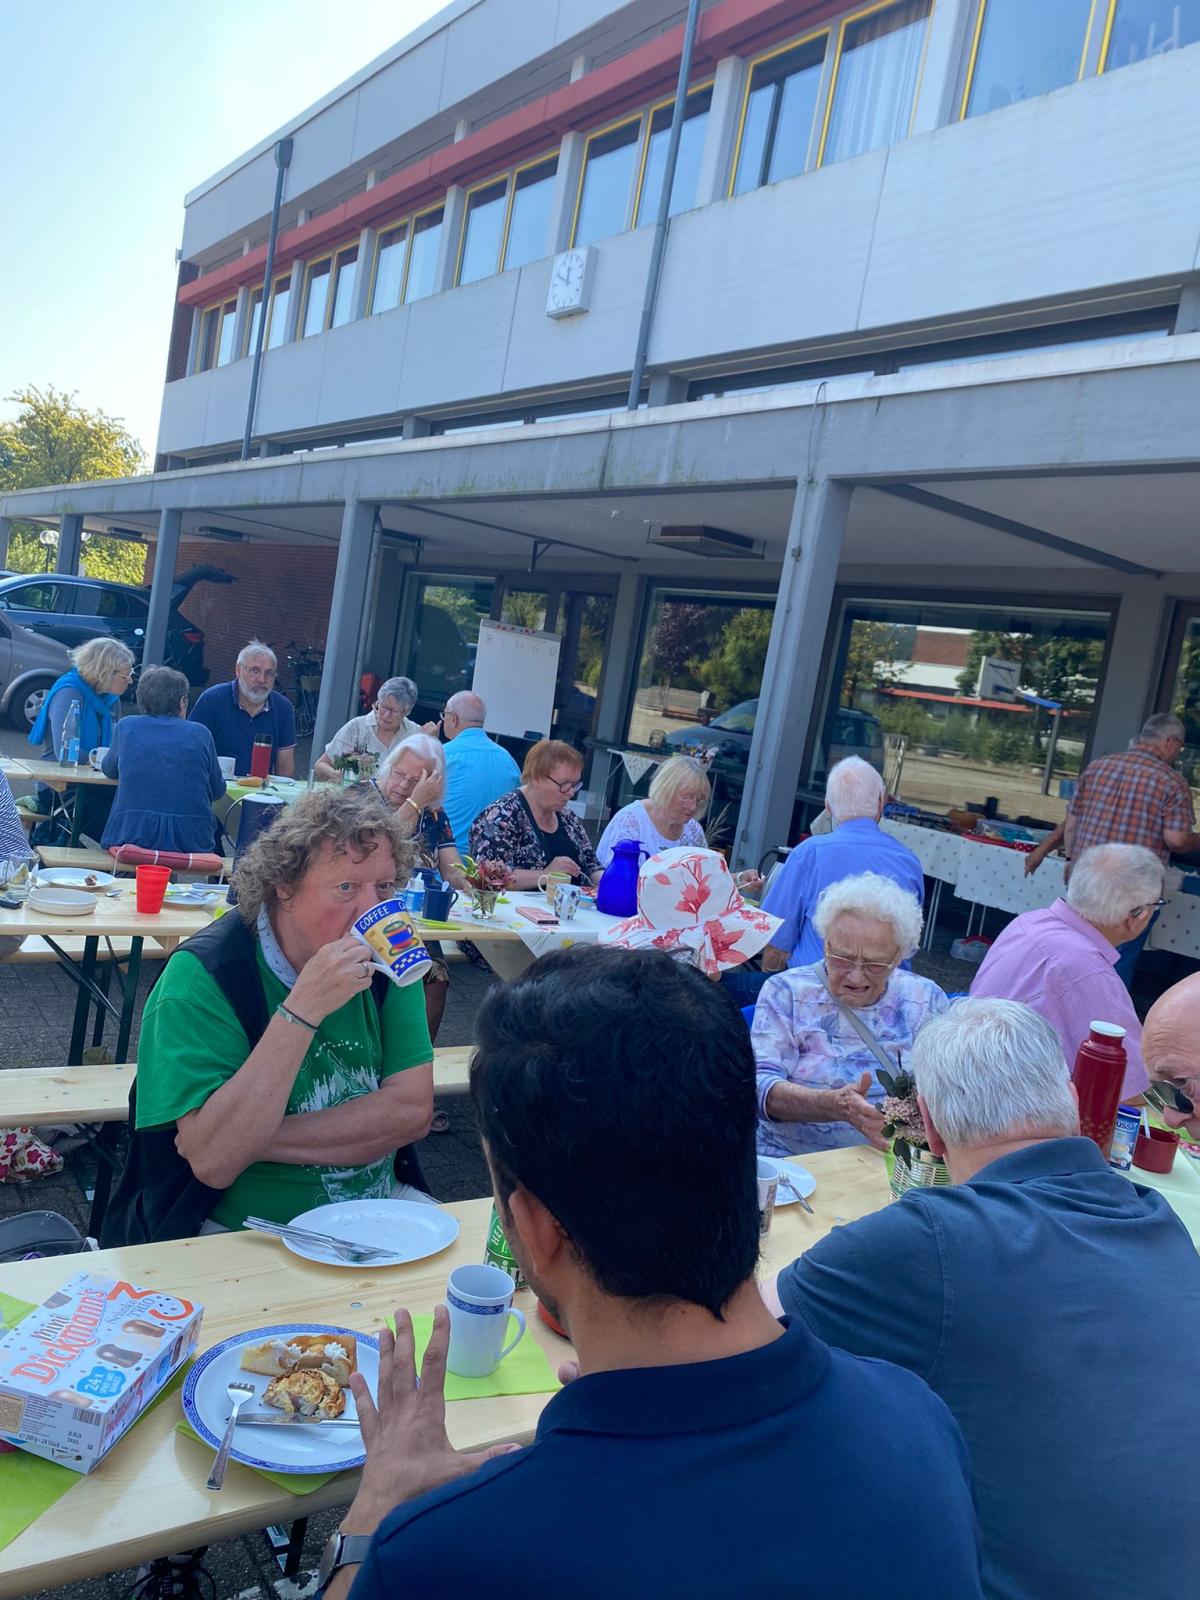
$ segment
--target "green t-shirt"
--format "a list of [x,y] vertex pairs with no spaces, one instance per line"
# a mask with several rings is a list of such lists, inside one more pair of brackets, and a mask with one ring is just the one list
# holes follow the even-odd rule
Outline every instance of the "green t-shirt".
[[[201,1105],[244,1064],[249,1052],[247,1036],[218,985],[196,957],[184,950],[172,955],[146,1003],[138,1048],[137,1124],[140,1129],[170,1125]],[[376,1090],[388,1076],[433,1059],[421,983],[400,987],[390,984],[381,1014],[370,991],[357,996],[322,1022],[297,1072],[286,1114],[324,1111]],[[393,1186],[393,1159],[388,1156],[362,1166],[307,1166],[270,1162],[255,1162],[226,1190],[212,1212],[212,1221],[238,1229],[248,1214],[285,1222],[314,1207],[335,1201],[389,1197]],[[288,992],[256,949],[258,969],[270,1015]]]

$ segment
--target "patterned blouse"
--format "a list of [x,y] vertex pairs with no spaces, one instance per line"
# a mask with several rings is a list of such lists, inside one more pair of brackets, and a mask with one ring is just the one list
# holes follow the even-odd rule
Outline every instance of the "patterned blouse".
[[[759,1111],[757,1146],[760,1155],[785,1156],[867,1142],[859,1131],[846,1122],[786,1122],[772,1120],[764,1109],[768,1093],[780,1081],[818,1089],[834,1089],[857,1082],[865,1071],[874,1079],[866,1097],[878,1107],[885,1093],[875,1077],[878,1059],[841,1012],[825,985],[822,963],[792,969],[772,977],[761,990],[754,1014],[751,1042],[756,1056]],[[895,970],[880,1000],[855,1012],[889,1056],[899,1064],[924,1021],[949,1009],[950,999],[937,984],[908,970]]]
[[[477,817],[470,830],[470,853],[475,860],[493,860],[502,862],[511,869],[540,871],[548,865],[543,840],[520,789],[504,794]],[[566,848],[556,853],[568,854],[579,863],[586,879],[590,880],[599,869],[596,855],[580,819],[567,809],[559,813],[559,832],[566,835]]]

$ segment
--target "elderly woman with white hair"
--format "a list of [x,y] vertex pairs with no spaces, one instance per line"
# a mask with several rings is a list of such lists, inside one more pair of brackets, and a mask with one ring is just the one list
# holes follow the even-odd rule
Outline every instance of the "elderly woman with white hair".
[[1149,1083],[1141,1052],[1141,1026],[1127,990],[1117,972],[1118,947],[1139,937],[1164,902],[1164,865],[1152,851],[1142,846],[1115,843],[1096,846],[1083,852],[1074,865],[1066,893],[1047,907],[1018,915],[994,941],[971,986],[972,998],[994,997],[1020,1001],[1044,1017],[1055,1030],[1068,1063],[1072,1062],[1094,1019],[1124,1027],[1127,1067],[1123,1092],[1125,1100],[1139,1096]]
[[[130,649],[113,637],[103,636],[87,641],[70,652],[71,667],[49,687],[28,738],[31,744],[42,747],[43,760],[58,760],[71,712],[77,713],[80,761],[86,762],[91,750],[112,745],[119,701],[131,683],[136,662]],[[107,823],[113,804],[114,790],[86,785],[75,790],[81,832],[98,839]],[[55,823],[45,823],[36,830],[33,840],[39,844],[55,843]],[[48,814],[52,807],[52,791],[42,785],[38,792],[38,810]]]
[[832,883],[819,898],[812,918],[823,949],[823,960],[772,976],[761,990],[751,1028],[756,1059],[759,1107],[758,1148],[763,1155],[784,1156],[866,1142],[883,1149],[881,1103],[885,1092],[875,1076],[878,1068],[899,1068],[922,1024],[949,1008],[949,998],[935,983],[900,966],[918,947],[923,922],[917,898],[878,873],[861,873]]
[[336,762],[351,756],[374,771],[398,741],[419,733],[422,728],[408,716],[418,697],[417,685],[408,677],[398,676],[387,679],[379,688],[373,709],[368,713],[351,719],[333,734],[314,766],[313,775],[318,781],[334,780],[337,775]]
[[613,814],[599,841],[596,852],[600,866],[607,867],[612,860],[614,847],[620,841],[635,840],[651,855],[676,847],[707,848],[704,832],[698,819],[710,801],[711,787],[703,766],[694,757],[675,755],[664,761],[657,769],[645,799],[636,799]]

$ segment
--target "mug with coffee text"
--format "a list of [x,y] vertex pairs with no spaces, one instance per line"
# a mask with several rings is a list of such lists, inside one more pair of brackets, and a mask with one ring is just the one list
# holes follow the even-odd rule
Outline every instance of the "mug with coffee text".
[[351,930],[368,948],[374,965],[386,973],[400,987],[423,979],[432,968],[430,957],[416,931],[410,914],[400,900],[390,899],[373,906],[352,924]]

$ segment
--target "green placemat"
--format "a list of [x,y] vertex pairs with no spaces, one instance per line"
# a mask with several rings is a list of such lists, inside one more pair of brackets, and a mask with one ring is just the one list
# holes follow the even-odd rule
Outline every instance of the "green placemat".
[[[561,1386],[542,1347],[527,1334],[491,1374],[481,1378],[468,1378],[447,1372],[445,1378],[445,1399],[450,1401],[557,1391]],[[432,1332],[433,1318],[430,1313],[416,1313],[412,1316],[415,1340],[415,1353],[418,1369]],[[394,1321],[390,1316],[387,1324],[394,1330]]]
[[[313,1492],[336,1477],[337,1473],[306,1475],[276,1472],[258,1468],[247,1468],[294,1494],[303,1495]],[[201,1444],[207,1449],[212,1450],[184,1418],[176,1424],[176,1432]]]

